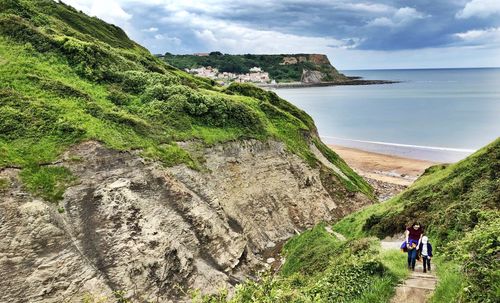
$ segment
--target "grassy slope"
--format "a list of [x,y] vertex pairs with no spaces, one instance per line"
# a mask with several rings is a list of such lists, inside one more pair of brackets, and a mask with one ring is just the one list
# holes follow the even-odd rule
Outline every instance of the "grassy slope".
[[[448,166],[438,166],[430,168],[409,190],[386,202],[370,206],[343,219],[334,226],[335,230],[347,236],[347,241],[339,240],[327,232],[322,224],[293,238],[286,243],[283,250],[286,262],[277,274],[264,276],[259,282],[249,281],[239,286],[234,297],[229,301],[234,303],[255,302],[389,302],[393,295],[395,284],[408,275],[405,264],[406,255],[396,250],[380,251],[377,238],[366,238],[373,235],[381,237],[403,231],[406,224],[416,219],[423,222],[434,245],[436,257],[433,262],[438,264],[438,274],[440,281],[431,302],[498,302],[500,291],[499,251],[500,237],[499,187],[498,172],[500,143],[499,139],[459,163]],[[212,297],[204,297],[205,302],[226,302],[227,298],[223,295]]]
[[326,76],[324,81],[331,81],[346,78],[336,70],[333,66],[324,64],[317,64],[309,61],[299,62],[297,64],[285,65],[281,65],[284,57],[307,57],[307,54],[285,55],[255,55],[251,54],[241,55],[234,55],[224,54],[217,55],[213,54],[209,56],[183,55],[177,55],[167,54],[162,58],[170,64],[181,69],[191,68],[195,68],[203,66],[207,67],[210,66],[216,68],[221,72],[248,73],[250,68],[255,67],[260,67],[265,71],[269,73],[270,78],[280,82],[295,81],[300,81],[304,69],[311,70],[317,70],[323,72]]
[[382,237],[402,232],[405,226],[415,220],[419,221],[425,226],[426,231],[435,247],[437,255],[441,255],[442,266],[451,270],[439,270],[441,281],[436,293],[435,303],[451,298],[455,301],[466,302],[497,302],[500,298],[500,263],[499,259],[500,229],[500,138],[470,156],[454,165],[430,167],[425,173],[412,187],[398,196],[386,202],[370,206],[343,219],[334,226],[335,230],[353,238],[371,235]]
[[[236,303],[259,302],[386,302],[392,297],[395,284],[407,275],[407,271],[401,268],[398,263],[403,262],[404,256],[390,252],[380,252],[378,248],[378,240],[371,238],[344,241],[339,240],[325,230],[324,225],[320,224],[288,241],[283,250],[286,261],[277,275],[265,275],[259,282],[249,281],[237,287],[236,295],[228,302]],[[225,302],[228,300],[223,296],[204,297],[205,302]],[[199,302],[203,300],[198,297]]]
[[[185,164],[196,169],[201,166],[198,160],[177,145],[176,141],[197,140],[204,145],[240,139],[254,138],[260,140],[274,138],[285,143],[290,151],[300,156],[313,166],[319,165],[308,147],[317,136],[313,120],[307,114],[274,94],[252,87],[236,85],[225,91],[211,85],[210,81],[195,77],[169,66],[129,39],[121,29],[51,0],[0,0],[0,139],[0,167],[16,167],[22,170],[21,177],[29,190],[51,201],[59,201],[66,186],[74,181],[69,172],[63,169],[55,169],[49,165],[70,145],[89,139],[97,140],[112,148],[120,150],[141,149],[145,157],[161,161],[166,165]],[[371,196],[371,188],[354,173],[343,165],[343,161],[333,153],[326,156],[341,167],[350,180],[339,178],[349,191],[361,191]]]

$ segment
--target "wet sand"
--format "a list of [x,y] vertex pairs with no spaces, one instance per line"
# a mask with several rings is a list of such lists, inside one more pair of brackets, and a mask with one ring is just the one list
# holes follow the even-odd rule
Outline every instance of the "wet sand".
[[355,171],[366,179],[375,189],[380,200],[385,200],[402,191],[410,185],[430,166],[438,164],[434,162],[413,159],[390,155],[364,151],[362,150],[334,145],[328,145],[332,149],[344,159]]

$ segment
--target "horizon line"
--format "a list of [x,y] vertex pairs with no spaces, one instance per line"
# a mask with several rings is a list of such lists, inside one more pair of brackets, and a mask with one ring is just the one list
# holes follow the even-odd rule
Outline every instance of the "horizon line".
[[346,68],[348,69],[342,69],[338,68],[339,71],[355,71],[386,70],[441,70],[445,69],[449,70],[456,69],[500,69],[500,66],[491,66],[489,67],[424,67],[404,68],[368,68],[356,69],[352,69]]

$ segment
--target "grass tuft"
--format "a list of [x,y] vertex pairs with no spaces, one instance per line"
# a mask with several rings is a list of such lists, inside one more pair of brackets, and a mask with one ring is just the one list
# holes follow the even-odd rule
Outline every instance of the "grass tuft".
[[76,180],[75,178],[67,168],[60,166],[45,166],[41,167],[36,167],[26,168],[21,171],[20,176],[27,190],[33,193],[33,194],[51,202],[57,202],[63,199],[63,195],[65,190],[70,184]]
[[464,302],[460,298],[460,293],[464,287],[464,280],[460,268],[458,264],[443,260],[443,258],[434,258],[433,261],[437,266],[437,273],[439,280],[433,295],[430,300],[431,303],[450,302]]
[[6,178],[0,178],[0,192],[7,190],[11,185],[9,180]]

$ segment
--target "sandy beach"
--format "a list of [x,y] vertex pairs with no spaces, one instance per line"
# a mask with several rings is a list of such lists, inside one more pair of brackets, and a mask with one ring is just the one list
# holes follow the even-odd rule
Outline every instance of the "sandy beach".
[[344,159],[356,172],[362,176],[375,188],[377,195],[381,200],[385,200],[395,195],[410,185],[430,166],[438,163],[428,161],[418,160],[396,156],[370,152],[352,148],[344,147],[336,145],[328,145],[332,149]]

